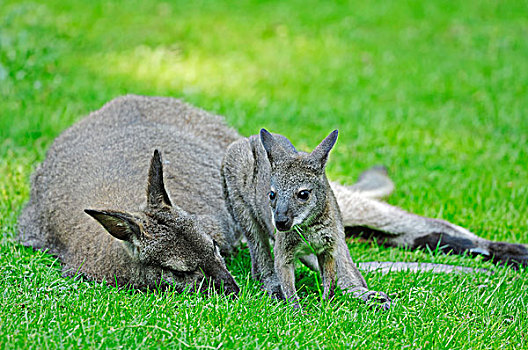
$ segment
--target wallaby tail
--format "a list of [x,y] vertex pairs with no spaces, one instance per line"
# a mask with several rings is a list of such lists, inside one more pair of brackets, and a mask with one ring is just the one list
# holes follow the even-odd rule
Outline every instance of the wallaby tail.
[[363,196],[375,199],[381,199],[389,196],[394,191],[394,184],[388,175],[386,167],[378,165],[371,168],[361,173],[356,183],[349,187],[354,191],[360,192]]
[[[467,273],[484,273],[488,275],[492,274],[492,271],[482,268],[473,268],[453,265],[430,263],[406,262],[383,262],[373,261],[371,262],[366,262],[356,263],[359,269],[365,272],[369,272],[386,274],[392,272],[410,272],[417,273],[421,272],[444,273],[452,273],[456,274]],[[308,255],[300,257],[301,262],[313,271],[320,272],[317,258],[313,255]]]
[[365,262],[361,263],[358,263],[358,267],[361,271],[380,273],[385,274],[391,272],[399,272],[403,271],[414,272],[449,273],[461,274],[462,273],[484,273],[489,275],[493,273],[489,270],[481,268],[474,268],[442,264],[430,263],[406,262]]

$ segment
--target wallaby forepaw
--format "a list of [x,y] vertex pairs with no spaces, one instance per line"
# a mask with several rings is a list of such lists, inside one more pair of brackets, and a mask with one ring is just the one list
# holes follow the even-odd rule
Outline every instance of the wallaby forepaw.
[[270,297],[274,299],[282,300],[286,300],[281,287],[280,284],[265,284],[264,287]]

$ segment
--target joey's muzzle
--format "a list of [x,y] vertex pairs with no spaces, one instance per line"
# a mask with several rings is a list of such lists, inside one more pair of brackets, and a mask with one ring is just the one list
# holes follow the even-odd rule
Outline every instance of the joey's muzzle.
[[280,231],[286,231],[290,230],[292,226],[293,220],[288,217],[289,216],[281,215],[277,215],[275,219],[275,227]]

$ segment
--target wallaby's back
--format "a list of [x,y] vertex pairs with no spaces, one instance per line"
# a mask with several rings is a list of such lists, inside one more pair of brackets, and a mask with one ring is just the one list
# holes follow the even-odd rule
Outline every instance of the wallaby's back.
[[[223,119],[173,99],[132,96],[126,96],[114,100],[67,130],[57,138],[49,150],[46,159],[36,170],[32,178],[31,198],[19,219],[20,240],[24,245],[47,251],[58,256],[67,265],[77,265],[84,260],[84,269],[89,272],[103,269],[109,255],[106,250],[114,249],[119,242],[106,232],[98,223],[82,211],[87,208],[112,208],[129,211],[137,211],[145,201],[145,191],[149,160],[154,149],[159,149],[164,157],[165,185],[169,192],[173,203],[190,213],[205,217],[206,224],[215,228],[215,238],[223,250],[228,250],[236,239],[231,218],[225,207],[220,176],[220,165],[227,145],[239,138],[238,134],[224,124]],[[86,256],[97,256],[92,261]]]

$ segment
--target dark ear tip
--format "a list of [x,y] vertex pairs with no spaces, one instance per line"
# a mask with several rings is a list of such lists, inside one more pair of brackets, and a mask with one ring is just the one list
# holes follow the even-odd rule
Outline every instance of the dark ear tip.
[[263,127],[260,131],[260,135],[261,137],[270,135],[270,133],[264,128]]
[[268,152],[271,145],[271,144],[273,141],[273,137],[271,133],[266,130],[267,129],[262,128],[260,131],[260,139],[263,144],[267,150]]
[[338,136],[338,129],[336,129],[330,133],[328,137],[327,137],[330,142],[331,140],[332,146],[336,143]]
[[156,149],[154,150],[153,159],[158,160],[162,159],[161,158],[161,157],[160,153],[158,149]]
[[91,209],[84,209],[84,212],[89,215],[92,216],[93,216],[98,213],[98,211]]
[[155,149],[151,161],[151,167],[158,168],[162,167],[162,165],[161,152],[157,149]]
[[107,214],[107,212],[105,211],[96,210],[92,209],[84,209],[84,212],[94,218],[98,220],[97,217],[103,215]]

